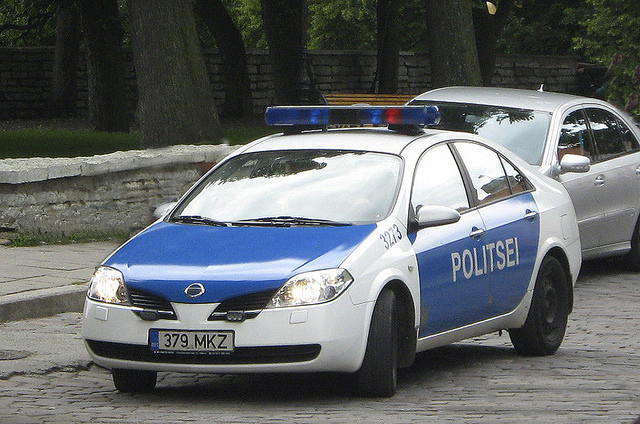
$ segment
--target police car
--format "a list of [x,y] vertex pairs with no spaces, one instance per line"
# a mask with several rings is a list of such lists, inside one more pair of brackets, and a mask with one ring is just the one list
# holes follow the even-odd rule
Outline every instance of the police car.
[[[115,387],[124,393],[153,390],[158,371],[225,373],[288,372],[338,372],[355,374],[354,388],[362,396],[390,396],[395,393],[397,368],[410,366],[417,352],[507,328],[516,351],[528,355],[551,355],[560,347],[573,303],[573,286],[581,265],[580,245],[574,209],[563,185],[536,172],[506,149],[472,134],[424,129],[440,118],[436,106],[400,107],[277,107],[266,110],[267,123],[284,127],[284,133],[259,139],[230,155],[194,185],[168,214],[125,243],[97,268],[90,283],[83,315],[83,338],[94,362],[111,370]],[[326,126],[355,124],[365,127],[326,130]]]

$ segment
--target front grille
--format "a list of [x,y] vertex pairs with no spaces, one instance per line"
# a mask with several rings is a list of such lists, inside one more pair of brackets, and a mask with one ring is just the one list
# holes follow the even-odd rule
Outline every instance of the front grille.
[[147,345],[137,345],[87,340],[88,346],[97,356],[114,359],[159,363],[190,364],[260,364],[305,362],[317,358],[321,349],[320,344],[255,347],[239,347],[229,354],[171,353],[161,353],[153,352]]
[[220,303],[208,319],[209,321],[218,320],[225,320],[229,311],[244,313],[245,318],[255,318],[261,310],[265,308],[278,290],[270,290],[268,291],[260,292],[228,299]]
[[146,310],[159,312],[163,319],[176,319],[175,312],[169,301],[159,296],[136,289],[127,287],[131,301],[133,306]]

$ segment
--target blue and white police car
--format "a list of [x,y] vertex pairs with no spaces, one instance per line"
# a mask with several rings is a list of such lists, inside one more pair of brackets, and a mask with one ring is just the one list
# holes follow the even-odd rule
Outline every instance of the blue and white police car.
[[[277,107],[266,110],[267,123],[284,126],[284,133],[260,139],[235,151],[195,184],[168,214],[125,243],[100,265],[91,279],[83,315],[83,338],[94,362],[111,370],[116,389],[125,392],[153,390],[158,371],[231,373],[331,371],[355,374],[355,389],[363,396],[392,396],[396,390],[397,368],[410,366],[417,352],[506,328],[517,351],[529,355],[551,355],[560,347],[573,303],[573,288],[582,259],[575,212],[563,185],[536,172],[504,148],[472,134],[424,129],[439,119],[436,106],[401,107]],[[326,125],[365,124],[359,128],[326,129]]]

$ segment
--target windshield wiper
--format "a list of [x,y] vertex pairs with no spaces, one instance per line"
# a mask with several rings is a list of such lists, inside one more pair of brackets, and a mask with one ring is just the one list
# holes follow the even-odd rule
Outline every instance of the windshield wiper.
[[315,226],[348,226],[352,224],[348,223],[323,219],[289,216],[276,216],[274,217],[264,217],[240,220],[238,223],[247,224],[265,225],[284,226],[300,225]]
[[169,221],[172,222],[191,224],[205,225],[214,226],[219,226],[224,227],[231,226],[231,224],[226,222],[217,221],[213,219],[197,215],[181,215],[172,217]]

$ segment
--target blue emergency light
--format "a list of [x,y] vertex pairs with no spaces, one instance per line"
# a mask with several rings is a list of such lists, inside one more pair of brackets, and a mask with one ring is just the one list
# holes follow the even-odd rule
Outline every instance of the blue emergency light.
[[309,126],[307,127],[334,125],[377,125],[410,126],[437,125],[440,120],[440,112],[437,106],[404,106],[400,107],[386,106],[278,106],[266,108],[265,119],[267,125],[278,126]]

